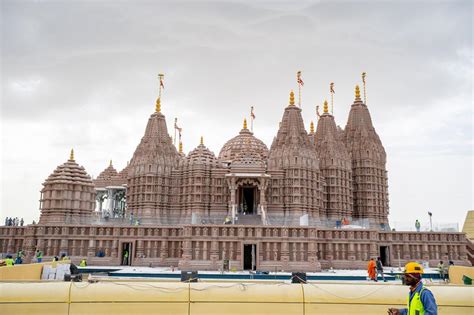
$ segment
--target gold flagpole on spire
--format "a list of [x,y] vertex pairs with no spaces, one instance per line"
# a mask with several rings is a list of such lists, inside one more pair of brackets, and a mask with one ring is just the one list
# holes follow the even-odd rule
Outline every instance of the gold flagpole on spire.
[[177,123],[178,119],[179,118],[175,117],[174,126],[174,140],[173,142],[175,143],[173,143],[176,147],[176,133],[177,129],[176,126],[177,128]]
[[251,117],[251,132],[253,132],[253,122],[255,118],[254,109],[253,105],[252,107],[251,105],[250,119]]
[[164,88],[163,80],[164,74],[158,74],[159,82],[159,95],[156,101],[155,110],[157,112],[161,112],[161,102],[162,88]]
[[301,88],[304,84],[304,83],[301,77],[301,71],[298,71],[297,74],[297,79],[299,96],[298,103],[298,104],[301,109]]
[[331,102],[331,112],[333,116],[334,114],[334,96],[335,92],[334,89],[334,82],[331,82],[330,85]]
[[178,143],[181,142],[182,133],[182,129],[184,128],[180,128],[177,123],[178,123],[178,119],[176,116],[174,123],[174,144],[176,147],[176,131],[178,131],[179,139]]
[[368,105],[367,104],[366,91],[366,72],[363,72],[362,75],[363,88],[364,98],[364,104]]
[[163,81],[164,77],[164,74],[160,73],[159,75],[158,73],[159,83],[159,97],[161,100],[162,90],[163,88],[164,90],[164,85]]

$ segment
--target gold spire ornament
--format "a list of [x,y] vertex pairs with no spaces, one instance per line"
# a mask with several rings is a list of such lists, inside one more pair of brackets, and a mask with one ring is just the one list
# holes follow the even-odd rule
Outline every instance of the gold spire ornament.
[[202,137],[201,135],[200,140],[200,145],[204,145],[203,135]]
[[183,152],[183,145],[181,141],[179,143],[179,153],[182,154]]
[[328,104],[327,100],[324,101],[323,112],[324,114],[328,114]]
[[158,97],[156,101],[155,110],[156,112],[160,113],[161,111],[161,104],[160,97]]
[[161,112],[161,103],[162,89],[164,89],[163,78],[164,78],[164,74],[160,73],[159,75],[158,73],[159,83],[159,95],[156,102],[156,109],[155,107],[156,112]]
[[246,118],[244,118],[243,125],[243,129],[247,129],[247,122]]
[[312,120],[310,123],[310,133],[313,134],[314,132],[314,123]]
[[293,89],[292,91],[291,89],[289,103],[290,106],[294,106],[295,105],[295,101]]
[[70,154],[69,160],[72,161],[76,160],[74,158],[74,149],[71,149]]
[[109,161],[109,166],[112,166],[112,160]]
[[368,105],[367,104],[366,89],[366,72],[363,72],[362,75],[363,88],[364,98],[364,104]]
[[356,99],[360,99],[360,90],[359,85],[356,85],[355,90],[355,95]]

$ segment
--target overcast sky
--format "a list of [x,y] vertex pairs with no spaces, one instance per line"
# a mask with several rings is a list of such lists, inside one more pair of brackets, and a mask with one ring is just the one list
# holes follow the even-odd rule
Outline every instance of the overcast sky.
[[361,83],[360,72],[367,72],[368,106],[376,129],[387,152],[390,201],[390,220],[396,226],[400,221],[413,222],[418,219],[427,224],[427,211],[433,211],[433,221],[463,223],[467,209],[473,209],[473,128],[472,75],[473,1],[373,1],[222,1],[218,2],[98,1],[1,1],[1,180],[0,213],[4,216],[24,217],[28,223],[39,218],[38,201],[43,180],[59,165],[66,161],[71,147],[75,149],[77,161],[95,178],[107,165],[110,158],[119,171],[131,157],[143,134],[149,115],[153,113],[158,90],[157,73],[165,73],[165,89],[161,106],[171,134],[174,117],[178,117],[183,133],[184,150],[188,152],[198,145],[201,134],[207,146],[217,154],[224,143],[239,132],[251,106],[255,106],[254,134],[269,146],[276,133],[291,89],[297,89],[295,74],[300,69],[303,74],[303,116],[308,129],[310,121],[315,120],[315,107],[329,97],[329,82],[335,82],[335,115],[337,123],[344,128],[354,96],[354,86]]

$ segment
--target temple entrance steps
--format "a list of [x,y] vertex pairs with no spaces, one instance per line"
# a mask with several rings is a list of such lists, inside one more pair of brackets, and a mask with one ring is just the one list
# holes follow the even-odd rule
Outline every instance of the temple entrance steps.
[[240,214],[237,216],[237,220],[235,220],[235,224],[242,225],[262,225],[262,220],[261,215],[246,215]]

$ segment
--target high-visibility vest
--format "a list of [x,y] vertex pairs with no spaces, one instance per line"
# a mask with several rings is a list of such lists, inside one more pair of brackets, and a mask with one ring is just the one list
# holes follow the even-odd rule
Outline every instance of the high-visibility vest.
[[424,315],[425,313],[424,307],[421,301],[421,293],[425,290],[424,286],[419,293],[415,292],[410,302],[410,297],[408,297],[407,302],[407,308],[408,310],[407,315]]
[[36,257],[38,258],[42,258],[43,257],[43,253],[44,252],[41,251],[37,252]]
[[80,265],[80,267],[86,267],[87,265],[86,260],[82,259],[84,260],[81,260]]
[[6,259],[5,260],[6,266],[13,266],[14,264],[14,260],[12,258],[8,258]]

